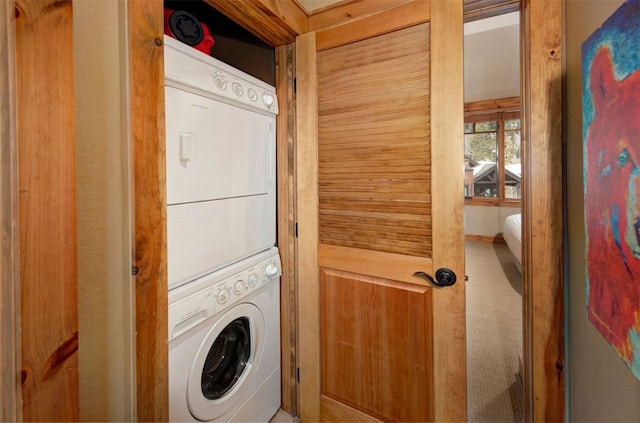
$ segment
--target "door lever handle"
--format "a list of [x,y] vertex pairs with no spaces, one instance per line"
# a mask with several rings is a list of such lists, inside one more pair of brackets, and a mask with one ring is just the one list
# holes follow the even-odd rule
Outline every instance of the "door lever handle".
[[447,268],[441,268],[436,271],[435,275],[435,279],[430,275],[422,271],[418,271],[413,274],[414,277],[419,277],[424,279],[436,287],[442,287],[454,285],[457,279],[456,274],[451,270]]

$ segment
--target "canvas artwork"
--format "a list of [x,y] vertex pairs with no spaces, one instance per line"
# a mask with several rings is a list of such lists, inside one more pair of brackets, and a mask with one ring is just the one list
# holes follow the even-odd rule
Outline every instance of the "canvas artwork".
[[632,371],[640,380],[640,0],[628,0],[593,33],[582,45],[583,124],[585,217],[586,234],[587,314],[592,323]]

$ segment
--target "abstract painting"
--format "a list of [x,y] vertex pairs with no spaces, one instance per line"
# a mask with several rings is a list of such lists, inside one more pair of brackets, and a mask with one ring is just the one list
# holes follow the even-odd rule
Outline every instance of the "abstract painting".
[[636,376],[640,380],[640,0],[628,0],[607,19],[582,45],[582,69],[585,225],[586,239],[587,312],[588,318]]

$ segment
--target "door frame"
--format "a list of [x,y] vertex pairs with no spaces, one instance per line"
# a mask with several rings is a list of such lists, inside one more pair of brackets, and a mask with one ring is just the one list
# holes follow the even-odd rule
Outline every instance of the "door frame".
[[16,74],[15,5],[14,0],[7,0],[0,5],[0,59],[0,91],[8,94],[0,97],[0,231],[2,239],[0,258],[0,341],[0,368],[2,376],[0,394],[0,421],[18,421],[22,420],[20,370],[20,335],[19,258],[17,162],[16,111]]
[[[561,213],[561,192],[558,188],[561,174],[561,154],[556,154],[562,142],[561,123],[561,96],[559,80],[562,0],[543,2],[522,0],[523,45],[528,51],[523,68],[523,119],[525,140],[535,141],[535,146],[523,148],[523,156],[527,163],[536,165],[535,181],[529,167],[524,170],[528,200],[523,200],[523,262],[528,264],[523,275],[525,288],[531,292],[530,301],[525,306],[525,412],[528,420],[549,421],[561,421],[564,415],[562,251],[562,221],[555,221],[548,225],[531,225],[535,221],[542,221]],[[295,36],[305,33],[308,29],[298,10],[288,8],[295,2],[280,0],[286,7],[267,4],[266,0],[236,0],[235,4],[241,3],[243,7],[233,8],[224,11],[227,16],[239,22],[273,46],[283,46],[294,42]],[[373,11],[361,9],[374,3],[354,2],[341,4],[324,12],[337,22],[341,19],[357,19]],[[162,230],[148,233],[137,248],[137,255],[151,261],[145,265],[164,262],[167,258],[162,250],[151,251],[144,249],[162,242]],[[160,363],[141,364],[138,360],[137,375],[138,392],[143,392],[148,383],[154,383],[156,393],[168,390],[166,378],[154,379],[150,370]],[[152,291],[144,292],[140,290],[136,293],[138,300],[153,308],[157,319],[167,312],[165,304]],[[149,332],[151,339],[161,334],[153,328],[159,327],[156,319],[137,319],[137,331]],[[166,407],[165,395],[156,395],[143,405],[138,397],[138,410],[147,407]],[[136,92],[144,93],[147,89],[154,90],[162,81],[147,77],[140,80]],[[151,198],[135,197],[136,204],[150,209],[156,206]],[[130,18],[129,27],[143,29],[148,23]],[[147,188],[159,189],[163,181],[152,178]],[[293,331],[299,318],[284,322],[283,326]],[[143,119],[148,110],[133,110],[133,118]],[[275,28],[273,34],[264,34],[266,18],[271,29]],[[223,0],[206,0],[211,5],[227,5]],[[161,0],[147,0],[132,3],[157,4],[161,4]],[[295,375],[286,375],[283,379],[287,384],[296,379]],[[308,17],[316,23],[322,21],[319,13]],[[146,163],[139,171],[153,164],[155,160],[148,156]],[[295,222],[298,216],[284,217],[283,221]],[[162,219],[156,218],[151,224],[162,226]],[[311,258],[298,256],[298,265]],[[152,6],[150,14],[154,15],[158,9]],[[131,39],[130,48],[139,49]],[[292,156],[286,166],[294,166]],[[535,66],[535,72],[529,72],[528,66]],[[141,233],[136,219],[136,233]],[[298,178],[298,191],[303,188]],[[162,114],[159,107],[153,113]],[[294,308],[289,316],[296,316]],[[535,276],[536,284],[531,283]]]
[[522,75],[521,112],[524,138],[522,155],[524,164],[522,208],[523,212],[522,239],[523,282],[524,388],[525,421],[564,422],[565,411],[563,245],[562,186],[563,176],[562,161],[563,126],[562,103],[562,30],[563,0],[538,1],[522,0],[521,15],[521,41]]

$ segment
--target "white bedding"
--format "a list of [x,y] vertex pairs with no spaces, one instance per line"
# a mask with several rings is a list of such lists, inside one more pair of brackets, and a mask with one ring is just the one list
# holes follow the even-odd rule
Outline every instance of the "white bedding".
[[521,269],[522,256],[521,249],[522,249],[521,244],[521,214],[515,214],[507,217],[505,220],[504,230],[503,235],[504,239],[515,258],[519,269]]

